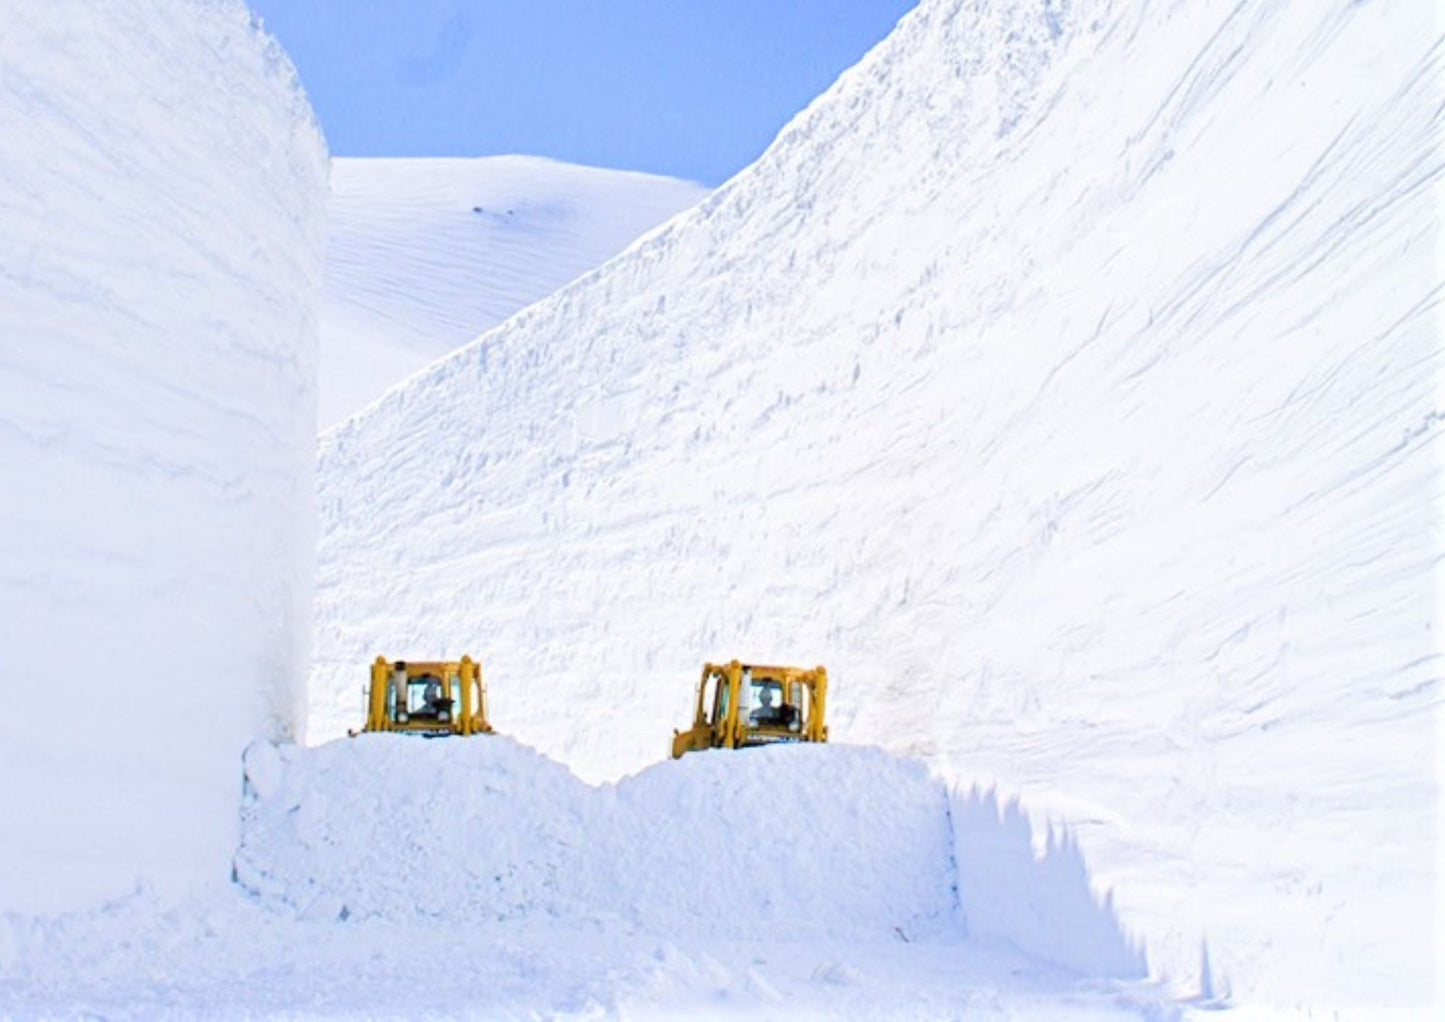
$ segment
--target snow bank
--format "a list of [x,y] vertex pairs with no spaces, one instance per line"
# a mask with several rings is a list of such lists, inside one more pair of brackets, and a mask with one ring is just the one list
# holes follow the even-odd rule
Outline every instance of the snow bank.
[[505,156],[468,159],[339,159],[332,162],[328,249],[321,328],[320,424],[326,428],[382,395],[388,388],[622,250],[638,236],[708,194],[704,186],[674,178],[573,165],[536,157]]
[[954,874],[944,790],[922,767],[867,748],[792,747],[691,755],[599,789],[585,784],[563,767],[506,737],[426,742],[403,736],[365,735],[309,750],[258,743],[248,751],[242,843],[236,857],[236,879],[264,900],[312,919],[591,920],[659,934],[678,932],[740,938],[896,938],[946,930],[955,922]]
[[208,876],[223,882],[235,840],[239,753],[256,734],[286,736],[298,722],[300,683],[309,642],[314,500],[315,374],[326,164],[325,148],[284,54],[254,28],[242,3],[126,0],[105,4],[24,0],[5,5],[0,42],[0,452],[10,490],[0,509],[0,684],[9,708],[0,718],[0,907],[42,912],[86,905],[149,882],[169,891]]
[[1432,519],[1439,511],[1439,30],[1426,4],[929,1],[784,131],[760,162],[615,261],[521,314],[323,439],[320,467],[323,533],[311,726],[319,739],[361,722],[359,686],[372,656],[481,656],[498,727],[593,778],[618,776],[664,756],[669,729],[686,721],[699,662],[722,658],[828,664],[834,736],[922,755],[953,781],[1022,796],[1024,809],[1067,824],[1124,922],[1174,977],[1195,974],[1206,938],[1216,976],[1278,1007],[1415,1009],[1430,995],[1437,786],[1432,775],[1441,655]]

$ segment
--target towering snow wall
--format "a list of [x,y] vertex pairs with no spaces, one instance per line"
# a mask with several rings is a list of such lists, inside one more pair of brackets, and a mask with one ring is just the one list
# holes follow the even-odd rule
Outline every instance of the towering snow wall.
[[209,877],[225,882],[236,838],[241,749],[256,735],[282,736],[297,727],[309,640],[314,523],[315,376],[326,175],[326,150],[286,57],[257,30],[240,2],[7,0],[0,15],[0,452],[7,497],[0,505],[0,693],[0,910],[49,911],[85,905],[147,885],[178,890]]
[[685,723],[700,661],[733,656],[829,666],[833,736],[925,756],[943,775],[1064,823],[1157,969],[1188,978],[1207,955],[1212,989],[1275,1007],[1420,1006],[1430,995],[1437,790],[1433,777],[1441,656],[1436,595],[1441,275],[1437,259],[1441,32],[1427,3],[930,0],[786,129],[756,165],[592,275],[532,307],[322,440],[323,531],[311,737],[329,738],[360,722],[363,667],[374,656],[480,655],[490,681],[495,726],[599,778],[662,758],[673,726]]

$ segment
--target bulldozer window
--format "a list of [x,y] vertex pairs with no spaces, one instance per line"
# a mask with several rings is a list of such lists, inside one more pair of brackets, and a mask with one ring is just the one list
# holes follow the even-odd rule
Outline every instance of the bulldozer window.
[[752,707],[747,719],[751,727],[782,728],[794,731],[800,730],[807,709],[800,700],[803,686],[795,681],[786,682],[769,677],[754,677],[748,686],[749,702]]
[[789,693],[785,703],[793,709],[787,724],[790,730],[799,731],[810,716],[810,709],[809,690],[808,686],[798,681],[794,681],[788,685]]
[[753,677],[749,686],[749,704],[754,707],[749,714],[749,722],[758,726],[777,726],[783,723],[783,686],[778,680],[767,678]]
[[726,677],[722,672],[713,672],[708,675],[704,697],[704,706],[711,705],[712,713],[710,722],[715,724],[726,718],[728,710],[729,694],[729,688]]
[[450,709],[450,700],[446,699],[441,679],[437,676],[429,673],[409,679],[407,686],[407,712],[413,717],[432,717]]

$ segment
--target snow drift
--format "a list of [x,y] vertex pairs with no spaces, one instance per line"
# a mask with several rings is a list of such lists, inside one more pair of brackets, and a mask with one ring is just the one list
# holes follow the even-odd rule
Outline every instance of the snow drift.
[[482,656],[497,726],[592,777],[615,777],[664,756],[669,727],[685,723],[698,662],[731,656],[829,665],[834,735],[921,755],[954,782],[985,785],[1065,824],[1155,964],[1180,977],[1197,972],[1206,940],[1214,976],[1275,1008],[1372,1004],[1406,1010],[1430,997],[1437,786],[1432,776],[1440,658],[1432,515],[1439,511],[1437,187],[1441,44],[1427,4],[929,1],[787,128],[757,164],[619,258],[511,320],[324,438],[320,462],[323,535],[310,735],[322,740],[358,723],[363,666],[374,656]]
[[285,736],[297,722],[309,635],[314,523],[315,372],[326,167],[325,148],[285,56],[254,28],[243,4],[177,2],[53,3],[6,3],[0,50],[0,443],[9,494],[0,510],[0,684],[9,708],[0,718],[0,909],[44,911],[88,905],[147,883],[174,890],[207,876],[223,882],[237,835],[238,756],[255,735]]
[[690,182],[647,174],[572,165],[538,157],[504,156],[467,159],[339,159],[332,162],[328,247],[321,329],[320,423],[328,427],[380,396],[391,386],[619,252],[642,233],[705,196],[708,189]]

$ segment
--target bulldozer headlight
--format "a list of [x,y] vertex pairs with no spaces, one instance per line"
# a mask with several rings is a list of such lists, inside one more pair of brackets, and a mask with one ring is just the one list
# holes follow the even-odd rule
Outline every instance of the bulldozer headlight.
[[444,710],[438,712],[437,717],[438,721],[442,723],[446,723],[450,721],[450,716],[448,712]]
[[397,714],[397,722],[404,724],[408,722],[410,716],[405,712],[401,712]]

